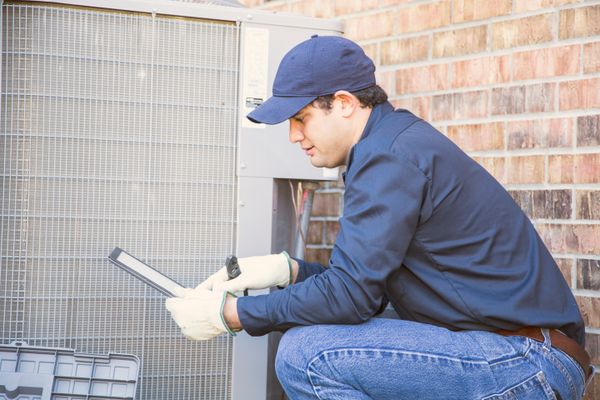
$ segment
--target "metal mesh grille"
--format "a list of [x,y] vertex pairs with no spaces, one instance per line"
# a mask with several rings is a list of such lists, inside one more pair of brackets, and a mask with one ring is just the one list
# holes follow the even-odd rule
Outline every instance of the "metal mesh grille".
[[225,336],[199,344],[184,339],[164,308],[164,297],[105,261],[112,248],[118,245],[184,284],[192,286],[220,267],[235,245],[236,219],[236,88],[238,72],[238,27],[234,24],[48,6],[5,4],[2,8],[2,103],[0,129],[1,228],[0,245],[0,310],[2,341],[24,340],[34,345],[67,347],[86,352],[137,354],[142,361],[137,397],[141,399],[229,399],[231,372],[231,339]]

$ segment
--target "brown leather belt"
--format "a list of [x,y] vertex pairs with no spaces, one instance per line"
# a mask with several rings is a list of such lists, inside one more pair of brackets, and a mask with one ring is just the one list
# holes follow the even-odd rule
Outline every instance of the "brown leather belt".
[[[585,374],[585,379],[587,381],[592,371],[590,364],[590,357],[585,349],[580,346],[577,342],[556,329],[551,329],[549,330],[552,347],[559,349],[568,355],[580,365]],[[544,342],[544,337],[541,328],[537,327],[525,327],[516,331],[500,330],[496,331],[496,333],[506,336],[522,336],[530,338],[539,342]]]

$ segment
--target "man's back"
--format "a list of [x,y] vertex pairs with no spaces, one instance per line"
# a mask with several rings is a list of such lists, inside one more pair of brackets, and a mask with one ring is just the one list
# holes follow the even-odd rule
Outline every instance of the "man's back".
[[[582,344],[584,339],[583,323],[574,299],[558,268],[529,220],[506,191],[491,175],[433,127],[404,110],[392,112],[390,105],[384,104],[375,124],[368,126],[363,139],[354,147],[346,177],[347,192],[344,218],[340,221],[342,234],[347,224],[346,213],[353,214],[355,206],[364,207],[352,197],[364,191],[364,184],[385,207],[400,220],[390,220],[384,226],[376,219],[363,218],[361,222],[368,236],[393,235],[397,232],[408,207],[419,214],[414,230],[405,229],[396,240],[409,242],[403,261],[403,266],[393,271],[386,281],[386,295],[402,318],[439,325],[453,329],[478,329],[483,330],[512,329],[526,325],[557,327]],[[363,170],[375,168],[381,155],[391,153],[399,159],[396,170],[380,171],[376,181],[362,179]],[[345,247],[355,246],[342,235],[332,256],[332,264],[336,264],[336,253],[353,251]],[[406,190],[385,190],[394,183]],[[409,172],[398,170],[411,168]]]

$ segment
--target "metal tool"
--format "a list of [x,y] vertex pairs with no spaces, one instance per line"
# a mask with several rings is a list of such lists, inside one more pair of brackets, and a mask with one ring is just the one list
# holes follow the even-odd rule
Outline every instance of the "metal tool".
[[[227,273],[229,280],[237,278],[241,273],[240,267],[239,266],[237,257],[234,255],[230,255],[226,260],[226,267]],[[248,295],[248,289],[244,290],[244,296]]]
[[239,266],[237,257],[234,255],[230,255],[226,260],[226,267],[229,280],[237,278],[241,273],[240,267]]

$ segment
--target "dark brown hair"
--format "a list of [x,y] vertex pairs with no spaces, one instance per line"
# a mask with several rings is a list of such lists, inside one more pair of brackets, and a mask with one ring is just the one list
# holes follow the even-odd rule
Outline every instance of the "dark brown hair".
[[[388,97],[385,91],[380,86],[376,85],[356,92],[351,92],[359,101],[362,108],[371,108],[387,101]],[[316,107],[325,110],[331,110],[334,98],[334,94],[330,94],[328,95],[320,96],[315,99],[312,104]]]

